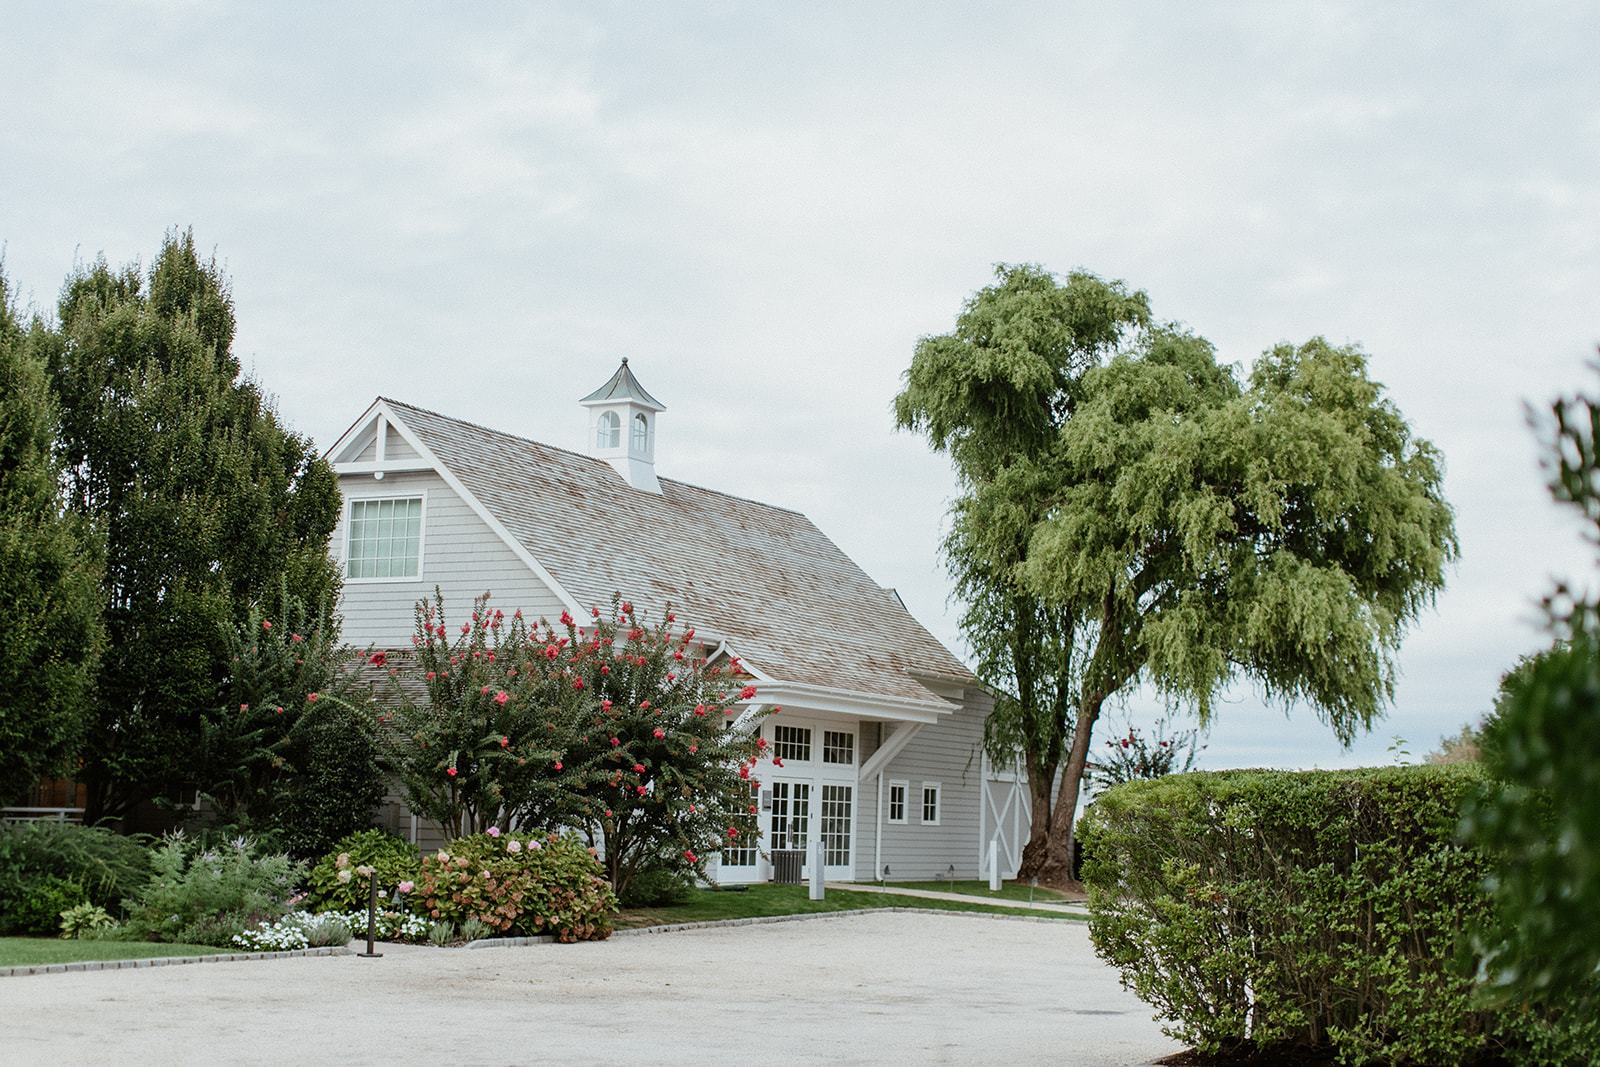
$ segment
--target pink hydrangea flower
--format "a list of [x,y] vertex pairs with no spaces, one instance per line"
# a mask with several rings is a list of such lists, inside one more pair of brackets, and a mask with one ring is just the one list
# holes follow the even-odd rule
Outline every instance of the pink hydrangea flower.
[[508,841],[506,847],[508,852],[514,854],[521,852],[522,846],[520,842],[513,838]]
[[500,829],[496,826],[490,826],[486,832],[492,838],[498,838],[500,835]]
[[399,883],[397,888],[401,894],[408,894],[414,890],[414,882],[407,880]]

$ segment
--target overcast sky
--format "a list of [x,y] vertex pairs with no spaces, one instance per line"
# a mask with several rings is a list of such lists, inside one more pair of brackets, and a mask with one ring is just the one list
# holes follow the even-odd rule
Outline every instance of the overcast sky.
[[[1444,450],[1463,557],[1438,605],[1405,641],[1398,698],[1387,720],[1346,753],[1307,709],[1266,708],[1242,686],[1220,710],[1202,766],[1387,763],[1396,733],[1417,757],[1488,708],[1500,671],[1543,642],[1532,605],[1555,573],[1587,579],[1594,556],[1546,494],[1522,404],[1589,387],[1600,326],[1600,9],[1582,2],[1450,3],[726,3],[433,4],[10,3],[0,113],[0,237],[11,282],[46,311],[75,261],[149,262],[168,228],[189,227],[231,274],[241,330],[235,348],[293,425],[327,447],[379,393],[575,450],[585,445],[578,398],[604,382],[622,356],[664,404],[656,461],[659,474],[802,510],[947,644],[962,649],[936,545],[954,485],[947,461],[893,428],[890,406],[918,336],[943,332],[998,262],[1086,269],[1148,291],[1157,316],[1186,323],[1241,366],[1278,340],[1358,342],[1416,432]],[[1161,708],[1136,697],[1127,713],[1146,724]]]

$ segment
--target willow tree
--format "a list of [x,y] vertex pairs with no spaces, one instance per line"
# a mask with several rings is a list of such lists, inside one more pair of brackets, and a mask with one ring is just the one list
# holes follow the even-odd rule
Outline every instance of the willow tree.
[[137,265],[114,271],[103,259],[71,276],[62,290],[49,369],[61,417],[56,447],[65,467],[70,504],[105,536],[102,593],[107,644],[91,701],[82,777],[89,785],[88,819],[121,814],[145,798],[172,799],[195,787],[202,714],[214,707],[229,668],[228,635],[247,619],[251,604],[286,583],[309,603],[332,603],[338,577],[325,552],[340,508],[336,479],[308,439],[283,427],[257,384],[244,375],[231,347],[235,329],[233,299],[217,263],[200,260],[190,234],[172,234],[146,276]]
[[[1280,345],[1259,358],[1246,387],[1203,339],[1174,327],[1149,327],[1113,356],[1108,341],[1075,376],[1063,375],[1042,405],[1059,416],[1047,445],[1013,457],[989,478],[970,485],[953,510],[953,526],[966,532],[962,547],[979,560],[1004,558],[1003,585],[1070,620],[1071,738],[1037,874],[1058,882],[1068,877],[1072,827],[1095,724],[1107,702],[1141,684],[1194,711],[1208,726],[1218,694],[1239,679],[1253,682],[1271,702],[1310,705],[1345,745],[1372,724],[1392,697],[1399,640],[1443,585],[1445,567],[1457,554],[1451,511],[1441,495],[1441,459],[1430,443],[1413,437],[1404,418],[1367,374],[1363,352],[1314,339],[1302,346]],[[959,424],[973,438],[992,429],[993,409]],[[936,447],[958,438],[923,421]],[[1027,409],[1000,409],[1000,419],[1029,419]],[[1028,323],[1012,321],[1011,332],[1027,337]]]
[[1031,532],[1044,516],[1050,487],[1035,480],[1076,404],[1082,375],[1150,320],[1146,295],[1080,271],[1059,280],[1038,266],[997,266],[997,283],[970,298],[951,333],[921,338],[894,409],[899,427],[925,432],[936,449],[950,453],[964,493],[954,504],[943,554],[963,608],[961,627],[975,658],[976,672],[995,694],[996,709],[985,724],[985,743],[993,760],[1004,766],[1021,756],[1031,800],[1030,838],[1023,851],[1021,874],[1038,873],[1045,861],[1057,809],[1050,794],[1062,766],[1076,705],[1082,615],[1075,605],[1048,602],[1023,585],[1019,568],[1027,561]]

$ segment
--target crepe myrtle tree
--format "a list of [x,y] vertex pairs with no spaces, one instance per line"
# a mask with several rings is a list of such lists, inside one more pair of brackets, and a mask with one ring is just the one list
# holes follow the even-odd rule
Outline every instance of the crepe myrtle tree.
[[437,590],[434,599],[416,605],[415,654],[403,664],[385,663],[393,680],[391,699],[368,704],[372,736],[399,777],[411,808],[438,824],[449,839],[484,831],[540,828],[577,831],[603,847],[602,860],[619,895],[636,873],[669,854],[702,874],[710,855],[758,833],[751,774],[764,743],[755,728],[767,712],[751,704],[757,693],[736,659],[713,665],[692,627],[682,626],[669,609],[651,626],[620,594],[581,623],[564,611],[556,625],[493,608],[488,593],[474,603],[471,620],[452,625]]

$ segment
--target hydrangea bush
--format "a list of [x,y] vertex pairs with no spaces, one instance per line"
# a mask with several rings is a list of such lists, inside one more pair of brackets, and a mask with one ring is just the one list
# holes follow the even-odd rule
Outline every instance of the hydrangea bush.
[[422,861],[415,905],[427,918],[460,926],[475,919],[502,936],[552,934],[561,942],[604,939],[610,936],[617,899],[592,851],[571,837],[554,834],[501,833],[496,830],[455,840],[448,848]]
[[380,899],[388,899],[398,888],[415,882],[420,870],[420,851],[416,846],[380,829],[370,829],[346,836],[312,868],[308,879],[309,893],[315,911],[359,910],[364,916],[370,893],[367,879],[356,874],[358,867],[375,870]]

